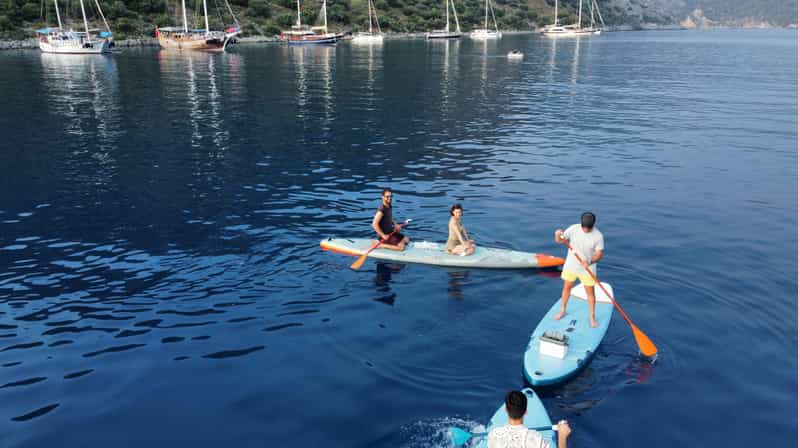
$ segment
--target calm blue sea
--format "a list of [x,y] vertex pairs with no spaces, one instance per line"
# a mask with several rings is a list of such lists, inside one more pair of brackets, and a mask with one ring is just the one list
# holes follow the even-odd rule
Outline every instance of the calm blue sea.
[[[110,56],[53,56],[31,51],[0,52],[0,447],[221,447],[447,447],[446,428],[485,424],[510,389],[523,387],[522,355],[532,329],[560,295],[557,272],[460,270],[368,262],[357,272],[348,268],[353,258],[321,251],[318,241],[329,236],[366,236],[382,187],[394,187],[397,219],[413,218],[407,234],[418,240],[445,240],[449,205],[463,202],[465,224],[480,245],[565,255],[553,241],[554,229],[576,223],[582,211],[594,210],[607,245],[599,276],[611,283],[624,310],[657,345],[661,354],[654,365],[640,359],[629,326],[616,314],[596,358],[576,379],[542,393],[550,417],[572,422],[572,447],[788,446],[797,435],[798,255],[798,31],[612,32],[593,38],[551,40],[533,35],[506,36],[498,42],[395,40],[378,47],[236,46],[223,55],[169,53],[152,49],[128,49]],[[505,54],[515,47],[526,53],[523,62],[508,61]]]

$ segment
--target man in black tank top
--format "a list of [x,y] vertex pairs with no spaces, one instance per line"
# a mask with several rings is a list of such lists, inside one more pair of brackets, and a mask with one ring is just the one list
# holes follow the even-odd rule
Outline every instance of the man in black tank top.
[[379,246],[382,248],[403,251],[410,240],[408,237],[400,233],[401,226],[396,224],[392,215],[392,200],[393,194],[391,188],[385,188],[382,193],[382,203],[376,213],[372,222],[372,227],[375,231],[379,239],[384,242]]

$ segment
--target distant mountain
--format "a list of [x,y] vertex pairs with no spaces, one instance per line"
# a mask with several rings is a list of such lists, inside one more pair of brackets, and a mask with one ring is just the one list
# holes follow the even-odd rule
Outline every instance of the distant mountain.
[[[650,23],[661,24],[681,24],[688,27],[717,26],[732,26],[745,27],[798,25],[798,0],[598,0],[602,12],[606,11],[605,20],[609,17],[613,25],[634,25]],[[575,4],[579,0],[568,0],[566,4]]]

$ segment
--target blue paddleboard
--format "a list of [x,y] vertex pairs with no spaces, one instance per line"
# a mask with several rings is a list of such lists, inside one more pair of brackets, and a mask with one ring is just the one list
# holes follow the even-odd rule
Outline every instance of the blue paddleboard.
[[[527,380],[532,386],[544,386],[558,384],[572,377],[589,362],[606,333],[615,307],[597,284],[595,288],[596,302],[595,314],[599,325],[595,328],[590,327],[589,318],[589,307],[584,286],[580,284],[572,288],[572,294],[569,300],[566,314],[561,320],[553,320],[561,308],[560,299],[555,303],[540,322],[532,334],[524,356],[524,373]],[[568,351],[563,359],[540,353],[540,337],[547,331],[554,331],[568,336]],[[614,296],[611,286],[607,283],[602,283],[609,293]]]
[[[521,391],[527,396],[528,403],[527,406],[527,413],[524,418],[524,425],[529,428],[548,426],[552,425],[550,418],[541,401],[532,389],[526,388]],[[487,427],[488,433],[492,428],[508,424],[508,417],[503,403],[490,420]],[[549,429],[547,430],[539,431],[543,439],[548,441],[551,447],[556,447],[556,431]],[[477,445],[478,448],[487,448],[487,435],[481,439]]]

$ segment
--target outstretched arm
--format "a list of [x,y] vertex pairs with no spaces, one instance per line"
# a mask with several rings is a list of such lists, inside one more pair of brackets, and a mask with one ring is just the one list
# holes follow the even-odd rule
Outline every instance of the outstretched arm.
[[571,433],[571,428],[566,420],[561,420],[557,426],[557,437],[558,439],[557,448],[567,448],[567,440]]

